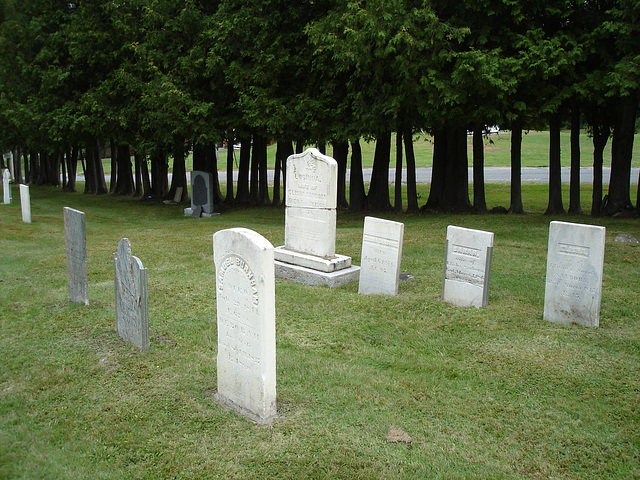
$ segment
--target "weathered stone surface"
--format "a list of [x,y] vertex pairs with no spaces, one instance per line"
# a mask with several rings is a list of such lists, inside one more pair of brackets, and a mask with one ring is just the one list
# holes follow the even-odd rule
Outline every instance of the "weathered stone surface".
[[374,294],[397,295],[398,291],[400,267],[402,254],[404,227],[403,223],[386,220],[373,217],[365,217],[362,247],[359,281],[359,294]]
[[216,272],[216,300],[218,335],[217,376],[218,387],[217,398],[238,412],[259,423],[268,423],[276,417],[276,354],[275,331],[275,281],[273,247],[265,238],[253,231],[243,228],[234,228],[216,232],[213,236],[213,253]]
[[561,323],[576,323],[587,326],[598,327],[600,310],[606,227],[554,221],[550,223],[545,291],[544,320]]
[[321,285],[338,286],[347,281],[356,281],[359,267],[351,266],[351,257],[335,254],[336,234],[337,178],[337,161],[312,148],[300,154],[290,156],[287,160],[287,179],[285,201],[285,245],[275,249],[275,273],[278,277],[309,285]]
[[213,189],[213,177],[211,173],[200,171],[191,171],[191,206],[193,210],[198,206],[202,207],[202,212],[210,214],[213,213],[213,204],[214,200]]
[[123,340],[130,342],[142,350],[149,348],[148,318],[148,301],[147,270],[139,259],[131,254],[131,249],[129,239],[123,238],[118,245],[117,251],[114,255],[115,299],[117,332]]
[[618,234],[615,238],[615,242],[627,243],[638,244],[639,242],[635,236],[628,234]]
[[63,212],[65,236],[65,245],[67,268],[68,298],[70,302],[78,303],[89,304],[88,291],[87,266],[86,232],[85,217],[84,212],[68,207],[64,207]]
[[445,302],[464,307],[468,306],[485,307],[488,302],[490,271],[492,256],[494,233],[454,226],[448,226],[445,254],[445,265],[442,297]]
[[20,184],[20,194],[21,204],[22,218],[23,222],[28,223],[32,223],[31,214],[30,195],[29,186],[24,184]]

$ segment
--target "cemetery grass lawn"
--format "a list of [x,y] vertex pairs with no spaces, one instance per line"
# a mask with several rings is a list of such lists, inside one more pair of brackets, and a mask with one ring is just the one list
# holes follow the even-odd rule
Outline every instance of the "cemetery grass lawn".
[[[640,237],[640,220],[542,215],[547,201],[547,186],[525,184],[523,193],[526,215],[378,214],[405,223],[402,271],[413,275],[394,297],[357,295],[357,283],[334,289],[276,281],[277,389],[279,421],[261,427],[219,407],[212,398],[216,388],[215,275],[212,256],[212,234],[219,229],[243,226],[261,233],[276,247],[284,242],[284,208],[222,209],[222,216],[210,219],[183,217],[181,205],[164,205],[125,198],[62,193],[58,188],[31,188],[33,224],[21,223],[19,201],[0,207],[0,478],[13,479],[228,479],[299,478],[398,479],[640,478],[640,247],[613,241],[619,232]],[[601,225],[607,227],[600,328],[560,325],[542,321],[548,227],[551,219]],[[454,308],[441,302],[444,243],[448,224],[495,232],[495,241],[488,308]],[[120,340],[115,331],[113,253],[121,237],[129,237],[133,252],[148,269],[150,350],[142,352]],[[63,206],[85,211],[90,306],[68,304],[63,223]],[[336,250],[360,264],[363,215],[339,210]],[[509,186],[487,186],[488,206],[508,205]],[[388,443],[385,436],[393,424],[411,436],[411,443]],[[590,189],[583,186],[583,209],[588,210]],[[427,186],[420,186],[421,206],[428,195]]]

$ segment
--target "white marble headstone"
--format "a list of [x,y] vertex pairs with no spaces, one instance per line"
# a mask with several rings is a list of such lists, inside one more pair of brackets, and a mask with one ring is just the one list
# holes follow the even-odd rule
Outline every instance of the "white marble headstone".
[[238,412],[259,423],[268,423],[276,417],[276,370],[274,249],[270,242],[256,232],[243,228],[233,228],[216,232],[213,236],[213,253],[216,272],[216,297],[218,344],[217,365],[218,399]]
[[11,174],[9,169],[3,169],[2,175],[3,183],[3,197],[4,204],[10,204],[12,199],[10,183],[11,178]]
[[449,225],[447,231],[444,277],[442,297],[443,301],[458,306],[465,307],[469,306],[480,307],[485,307],[488,302],[490,271],[492,256],[494,234],[490,232],[459,227]]
[[575,323],[598,328],[600,311],[606,227],[554,221],[550,223],[545,291],[544,320],[561,323]]
[[403,223],[372,217],[365,217],[359,281],[359,294],[373,294],[396,295],[398,291],[404,229]]
[[148,301],[147,270],[139,259],[131,254],[130,239],[122,238],[118,245],[117,251],[114,255],[115,296],[117,332],[122,339],[132,343],[139,348],[145,350],[149,348],[148,318]]
[[31,216],[30,195],[29,186],[24,184],[20,184],[20,196],[21,204],[22,218],[23,222],[27,223],[31,223]]
[[333,257],[335,253],[336,223],[337,193],[337,162],[332,158],[322,154],[318,150],[311,148],[300,154],[291,155],[287,160],[286,192],[285,199],[286,208],[285,213],[285,248],[321,257]]
[[68,207],[64,207],[63,212],[64,220],[65,242],[68,288],[68,298],[70,302],[89,304],[88,293],[87,264],[86,235],[85,216],[84,212]]

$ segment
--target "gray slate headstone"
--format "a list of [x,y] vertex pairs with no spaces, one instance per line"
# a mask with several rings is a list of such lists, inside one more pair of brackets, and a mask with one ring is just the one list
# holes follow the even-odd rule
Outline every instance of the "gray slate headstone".
[[191,171],[191,208],[195,210],[197,207],[201,207],[201,212],[208,214],[214,213],[213,179],[213,175],[210,173],[202,171]]
[[85,216],[84,212],[68,207],[64,207],[63,211],[65,236],[65,245],[67,266],[68,298],[70,302],[89,304],[88,293],[87,264],[86,235]]
[[615,242],[628,243],[637,244],[640,242],[633,235],[627,234],[618,234],[615,238]]
[[123,238],[118,245],[117,251],[114,255],[115,296],[116,306],[116,314],[117,332],[122,339],[132,343],[139,348],[144,350],[149,348],[148,319],[148,303],[147,270],[139,259],[131,254],[129,238]]

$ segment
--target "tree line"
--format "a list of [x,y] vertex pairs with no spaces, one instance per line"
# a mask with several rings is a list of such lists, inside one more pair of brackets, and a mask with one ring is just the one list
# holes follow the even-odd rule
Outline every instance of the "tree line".
[[[55,185],[74,192],[77,169],[84,170],[85,193],[134,195],[158,199],[173,198],[182,186],[182,201],[187,201],[185,154],[193,151],[193,168],[214,173],[217,201],[232,204],[282,204],[286,178],[285,159],[308,145],[331,146],[339,167],[338,204],[357,210],[403,209],[399,177],[392,205],[388,177],[390,165],[407,168],[407,210],[487,210],[484,193],[484,131],[490,124],[511,130],[511,213],[522,213],[520,170],[522,133],[531,128],[550,130],[548,214],[564,212],[560,179],[560,129],[567,124],[571,130],[570,213],[580,213],[579,134],[585,126],[593,142],[594,182],[591,215],[634,211],[630,191],[631,162],[639,101],[640,63],[640,4],[635,0],[521,0],[472,0],[461,2],[442,0],[211,0],[0,0],[0,148],[14,151],[14,169],[20,182]],[[434,136],[433,175],[427,202],[420,207],[416,192],[413,135],[425,131]],[[362,175],[361,140],[376,140],[371,182],[367,192]],[[603,150],[611,139],[611,180],[605,196],[602,181]],[[267,145],[277,141],[274,184],[271,192],[267,180]],[[472,130],[473,204],[469,198],[467,132]],[[107,145],[111,151],[111,178],[107,186],[99,152]],[[227,194],[222,196],[216,172],[227,165]],[[240,144],[237,183],[231,181],[234,167],[233,146]],[[226,158],[219,159],[216,145],[228,145]],[[390,156],[393,132],[396,140],[396,158]]]

